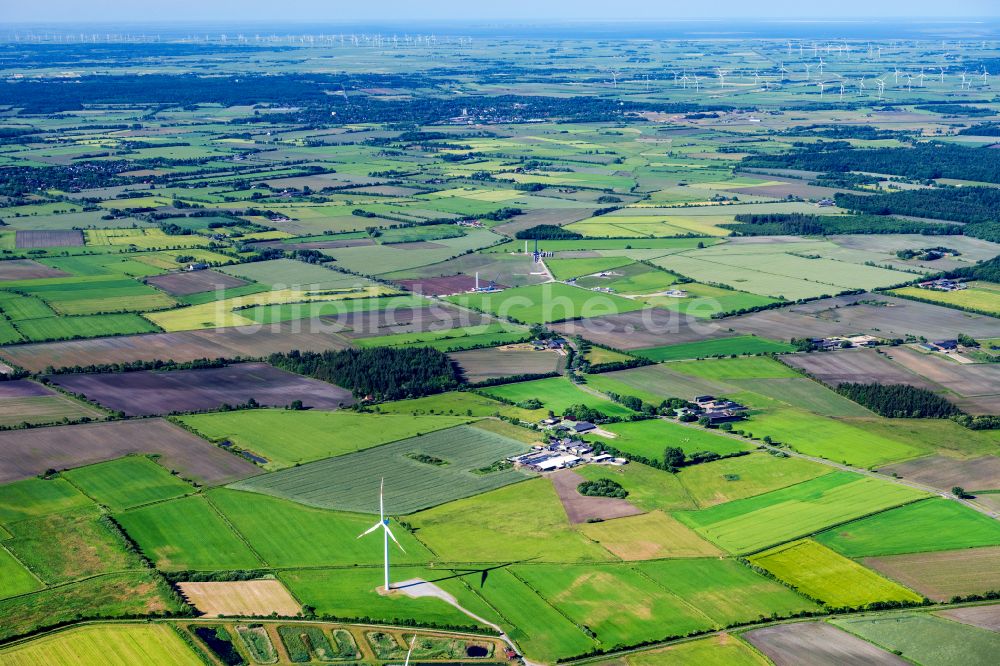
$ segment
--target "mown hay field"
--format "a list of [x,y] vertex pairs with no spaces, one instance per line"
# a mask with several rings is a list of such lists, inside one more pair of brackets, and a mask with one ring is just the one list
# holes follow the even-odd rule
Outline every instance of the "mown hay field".
[[753,497],[729,502],[696,512],[677,512],[677,517],[714,543],[733,553],[746,553],[817,532],[826,527],[925,497],[925,493],[901,486],[847,472],[833,472],[792,486]]
[[807,539],[783,545],[755,555],[748,559],[755,565],[764,569],[796,589],[832,608],[862,606],[875,602],[920,602],[921,596],[897,584],[811,540]]
[[141,663],[162,666],[200,666],[203,662],[168,624],[112,624],[83,626],[60,631],[30,642],[0,650],[0,661],[10,666],[127,666]]

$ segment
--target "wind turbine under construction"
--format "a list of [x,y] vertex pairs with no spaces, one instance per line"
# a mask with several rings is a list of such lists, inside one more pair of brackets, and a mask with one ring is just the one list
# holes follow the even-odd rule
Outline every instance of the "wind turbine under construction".
[[389,547],[388,543],[390,538],[394,541],[401,551],[405,553],[405,550],[398,541],[389,528],[389,519],[386,517],[384,509],[384,478],[382,478],[380,486],[379,501],[379,520],[376,524],[357,537],[359,539],[381,528],[383,529],[384,549],[384,588],[387,594],[390,590],[389,553]]

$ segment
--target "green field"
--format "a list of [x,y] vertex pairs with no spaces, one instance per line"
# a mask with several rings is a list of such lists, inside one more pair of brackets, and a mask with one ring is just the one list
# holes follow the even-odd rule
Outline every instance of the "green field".
[[[125,573],[115,573],[78,582],[42,590],[25,596],[0,600],[0,614],[6,619],[0,626],[0,640],[22,635],[40,627],[46,627],[79,620],[80,609],[85,608],[94,616],[116,617],[131,614],[138,615],[147,614],[151,610],[177,612],[183,610],[169,588],[154,572],[138,571]],[[4,661],[5,654],[0,653],[0,661]]]
[[556,280],[564,281],[603,272],[618,272],[610,270],[626,266],[632,263],[629,259],[621,257],[593,257],[591,258],[572,258],[566,259],[556,258],[546,260],[545,264]]
[[564,377],[552,377],[543,379],[509,384],[482,389],[483,393],[517,403],[532,399],[540,400],[545,408],[559,414],[572,405],[582,404],[600,411],[609,416],[619,416],[626,417],[633,413],[630,409],[607,399],[596,396],[577,387]]
[[370,284],[370,280],[339,272],[322,266],[289,259],[277,259],[273,260],[220,268],[219,271],[253,282],[260,283],[274,289],[320,290],[343,288],[358,285]]
[[705,540],[692,530],[663,511],[653,511],[643,514],[583,524],[578,527],[582,533],[624,561],[637,561],[670,557],[705,557],[718,556],[722,554],[718,548]]
[[1000,649],[1000,636],[995,632],[923,613],[856,618],[837,618],[830,622],[851,633],[899,654],[910,661],[928,666],[967,666],[973,664],[989,665],[995,662]]
[[525,582],[543,598],[579,625],[589,627],[601,644],[607,647],[683,635],[696,630],[708,629],[716,623],[680,598],[655,585],[651,585],[648,577],[629,566],[619,565],[563,565],[516,565],[511,568],[512,573]]
[[702,666],[768,666],[771,662],[737,638],[727,634],[692,640],[656,650],[636,652],[626,656],[625,661],[628,666],[677,666],[681,665]]
[[393,244],[342,248],[323,250],[323,253],[333,257],[336,261],[337,267],[365,275],[381,275],[441,262],[460,255],[468,251],[487,247],[500,240],[499,236],[485,229],[473,229],[463,236],[434,241],[431,247],[398,246]]
[[[912,274],[863,264],[811,255],[807,257],[792,253],[793,248],[785,248],[780,242],[766,246],[748,247],[727,244],[670,255],[652,261],[657,265],[695,280],[723,284],[762,296],[791,300],[837,294],[850,290],[893,286],[913,280]],[[794,251],[803,252],[802,248],[794,247]]]
[[260,305],[239,310],[239,315],[247,320],[260,324],[267,324],[304,319],[313,319],[319,317],[334,317],[349,314],[391,309],[416,308],[424,307],[427,303],[425,298],[411,294],[388,296],[377,296],[358,298],[346,298],[338,300],[320,300],[309,302],[297,302]]
[[240,447],[254,452],[268,459],[267,469],[280,469],[297,464],[358,451],[408,437],[441,429],[467,422],[471,418],[459,416],[422,416],[416,419],[411,416],[365,414],[346,411],[326,412],[321,411],[252,410],[233,412],[224,412],[177,417],[178,421],[212,441],[220,442],[227,440]]
[[42,583],[6,549],[0,544],[0,580],[3,580],[3,586],[0,590],[0,599],[17,596],[38,590],[43,587]]
[[801,376],[797,372],[777,361],[770,358],[757,357],[731,358],[685,361],[674,363],[669,366],[670,370],[700,378],[714,380],[759,379],[778,378],[796,378]]
[[[379,479],[385,480],[386,510],[393,514],[404,514],[522,481],[526,475],[512,468],[480,474],[474,472],[527,449],[523,443],[477,428],[458,426],[354,453],[327,459],[234,483],[231,487],[293,500],[311,506],[365,513],[376,513]],[[444,462],[436,464],[418,461],[413,456],[429,456]],[[419,419],[399,416],[411,421],[419,428]]]
[[[408,522],[417,528],[419,539],[444,560],[476,562],[486,561],[509,562],[524,560],[553,561],[596,561],[612,559],[609,553],[571,528],[561,503],[549,479],[539,478],[419,512],[407,518]],[[501,535],[495,530],[498,524],[505,525]]]
[[817,535],[816,540],[842,554],[852,558],[1000,545],[1000,522],[951,500],[935,498],[911,504],[843,525]]
[[525,341],[528,335],[520,332],[498,332],[467,335],[459,337],[452,337],[424,342],[404,344],[396,346],[416,347],[421,346],[430,347],[445,352],[460,351],[470,349],[497,346]]
[[92,625],[68,629],[4,649],[0,649],[0,661],[10,666],[47,666],[61,664],[80,666],[131,666],[135,664],[156,664],[160,666],[201,666],[203,662],[170,626],[165,624],[138,624],[123,624]]
[[263,563],[226,523],[220,514],[202,497],[188,497],[135,509],[116,515],[117,519],[148,557],[156,563],[157,567],[166,570],[217,570],[250,569],[260,567]]
[[700,509],[739,499],[750,497],[793,485],[827,474],[830,470],[827,466],[792,457],[778,458],[761,452],[683,468],[676,476]]
[[617,435],[614,439],[588,433],[588,437],[602,441],[624,452],[661,461],[666,447],[679,447],[688,455],[698,452],[711,452],[723,455],[750,450],[751,446],[735,438],[724,436],[695,425],[683,425],[666,419],[651,419],[642,421],[608,424],[601,428]]
[[891,291],[890,293],[932,301],[943,305],[976,310],[993,314],[1000,314],[1000,285],[983,281],[968,282],[968,288],[963,290],[947,292],[931,289],[925,289],[917,287],[907,287]]
[[737,336],[735,337],[643,349],[632,351],[634,355],[658,362],[718,356],[780,353],[792,351],[796,348],[791,345],[753,336]]
[[469,391],[451,391],[443,393],[419,398],[380,403],[371,408],[376,414],[396,414],[416,416],[426,416],[430,415],[449,416],[482,417],[501,416],[518,419],[527,422],[536,422],[546,417],[546,411],[524,409],[495,400],[487,396]]
[[92,502],[64,479],[58,478],[46,480],[32,478],[6,484],[0,484],[0,525],[7,524],[26,519],[93,506]]
[[573,656],[589,651],[596,646],[596,642],[585,634],[580,627],[539,596],[518,577],[505,568],[490,572],[483,586],[474,589],[509,621],[502,623],[512,638],[528,653],[550,662],[558,658]]
[[[442,600],[431,598],[412,599],[396,593],[390,598],[375,591],[383,582],[381,566],[357,568],[293,570],[282,572],[280,578],[303,604],[315,606],[318,614],[346,618],[371,618],[382,621],[399,623],[416,621],[422,624],[436,623],[454,626],[468,626],[476,624],[473,620]],[[393,584],[418,578],[433,581],[450,576],[450,572],[418,567],[399,566],[393,569],[392,580]],[[450,590],[457,590],[457,586],[446,586]]]
[[782,403],[825,417],[842,417],[873,418],[874,414],[860,405],[844,397],[822,384],[806,377],[782,378],[727,379],[727,383],[739,388],[741,392],[732,394],[735,399],[750,407],[765,410],[769,410],[782,407]]
[[[664,254],[673,251],[696,248],[698,244],[711,245],[719,241],[712,239],[688,238],[648,238],[626,239],[607,238],[603,239],[551,240],[539,241],[539,248],[546,251],[562,252],[584,250],[616,250],[651,249],[664,250]],[[524,240],[513,240],[491,247],[487,252],[500,253],[523,251]]]
[[96,337],[155,332],[161,329],[137,314],[124,313],[122,314],[101,314],[82,316],[47,317],[21,320],[14,324],[26,341],[41,341]]
[[[611,478],[620,484],[629,492],[628,502],[644,510],[653,511],[659,509],[665,511],[697,508],[688,490],[680,481],[681,475],[673,474],[635,462],[622,466],[587,465],[573,470],[591,481],[603,478]],[[612,525],[618,521],[609,521]]]
[[754,415],[745,428],[758,437],[770,436],[773,441],[785,444],[802,453],[860,467],[873,467],[883,464],[915,457],[926,452],[909,443],[877,434],[864,427],[845,421],[821,417],[799,409],[785,408]]
[[747,567],[731,559],[709,558],[692,558],[649,562],[636,565],[637,569],[661,586],[711,618],[717,626],[726,626],[734,623],[751,621],[774,612],[784,616],[807,610],[817,610],[816,605],[780,584],[756,573]]
[[746,553],[817,532],[826,527],[924,497],[924,493],[905,487],[847,472],[833,472],[798,484],[752,497],[729,502],[696,512],[678,512],[677,517],[711,541],[734,553]]
[[[669,289],[679,280],[675,274],[638,262],[617,267],[605,277],[595,276],[585,276],[577,279],[576,284],[581,287],[589,289],[597,287],[604,287],[612,289],[615,293],[626,294],[649,294]],[[630,255],[635,256],[633,251],[627,251]],[[552,259],[546,264],[551,266]]]
[[647,306],[642,303],[611,294],[596,292],[559,283],[544,284],[507,289],[496,293],[486,293],[466,294],[447,297],[448,301],[515,321],[530,324],[548,323],[584,317],[591,317],[639,310]]
[[[380,538],[357,539],[373,522],[369,516],[336,512],[304,506],[294,502],[258,494],[225,489],[215,489],[206,494],[209,500],[244,539],[249,543],[268,565],[281,568],[353,565],[378,565],[382,560],[382,544]],[[394,533],[406,552],[395,551],[392,555],[394,563],[422,563],[429,557],[426,549],[406,530],[395,528]]]
[[751,563],[764,569],[801,592],[833,608],[865,606],[870,603],[890,601],[921,602],[921,596],[897,584],[811,540],[806,539],[765,551],[749,558]]
[[116,460],[71,470],[65,474],[67,479],[87,495],[99,503],[107,506],[114,512],[149,503],[177,497],[192,492],[194,488],[144,456],[130,456]]
[[700,318],[710,318],[718,314],[729,313],[779,302],[781,299],[774,298],[732,289],[725,289],[707,284],[692,282],[674,286],[674,288],[686,292],[686,296],[680,297],[660,295],[643,296],[640,300],[646,304]]
[[457,238],[465,235],[463,228],[456,225],[427,225],[423,226],[405,227],[381,230],[377,239],[381,244],[406,243],[425,241],[431,241],[449,238]]
[[449,344],[456,346],[463,346],[463,338],[472,337],[479,341],[495,341],[499,344],[507,340],[523,340],[530,337],[526,328],[494,323],[458,328],[408,333],[402,333],[355,339],[354,343],[360,347],[391,346],[426,346],[427,342],[445,343],[437,346],[447,348]]
[[85,508],[23,520],[9,525],[8,532],[12,535],[3,545],[40,579],[47,584],[62,584],[82,578],[143,567],[142,562],[132,554],[126,552],[120,536],[98,515],[95,504]]

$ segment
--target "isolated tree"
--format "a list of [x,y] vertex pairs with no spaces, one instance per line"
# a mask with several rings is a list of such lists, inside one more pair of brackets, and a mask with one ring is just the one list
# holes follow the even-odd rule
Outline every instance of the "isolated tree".
[[663,458],[665,468],[669,471],[674,471],[678,468],[683,466],[685,461],[685,455],[682,449],[678,447],[668,447],[665,448]]

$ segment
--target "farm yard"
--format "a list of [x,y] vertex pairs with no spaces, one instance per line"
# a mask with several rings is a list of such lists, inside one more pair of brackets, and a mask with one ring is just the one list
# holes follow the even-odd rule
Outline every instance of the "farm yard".
[[991,664],[995,661],[1000,560],[1000,398],[996,136],[1000,112],[988,80],[1000,55],[994,22],[897,22],[877,32],[862,20],[843,35],[824,23],[784,23],[781,39],[752,22],[630,26],[627,16],[601,27],[550,28],[441,26],[433,36],[382,28],[343,34],[234,35],[191,26],[187,38],[153,25],[150,41],[100,28],[86,43],[58,29],[3,34],[0,168],[0,663],[25,664],[470,664],[736,665]]

